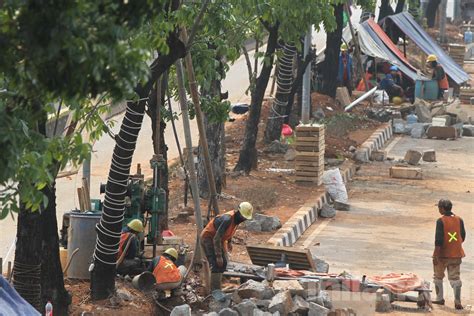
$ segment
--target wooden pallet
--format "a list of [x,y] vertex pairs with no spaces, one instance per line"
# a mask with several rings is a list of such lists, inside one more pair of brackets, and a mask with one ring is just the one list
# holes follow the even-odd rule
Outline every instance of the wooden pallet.
[[293,247],[276,246],[265,244],[246,245],[249,256],[253,264],[261,266],[266,266],[271,263],[275,263],[281,260],[282,254],[286,254],[286,261],[291,269],[302,270],[316,271],[316,267],[311,255],[309,249],[300,249]]

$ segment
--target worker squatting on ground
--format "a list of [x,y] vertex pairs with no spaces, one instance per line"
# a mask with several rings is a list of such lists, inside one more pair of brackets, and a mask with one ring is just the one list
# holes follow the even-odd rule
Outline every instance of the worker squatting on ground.
[[466,234],[463,220],[452,213],[452,204],[450,200],[443,199],[438,202],[438,208],[442,217],[438,219],[436,223],[435,248],[433,255],[434,277],[434,284],[437,297],[433,303],[437,304],[444,305],[443,285],[444,273],[447,268],[448,279],[453,289],[455,297],[455,309],[463,309],[461,302],[461,291],[462,283],[460,279],[460,265],[465,254],[462,245],[465,239]]
[[122,231],[119,246],[118,256],[117,259],[119,260],[117,268],[117,273],[124,275],[133,275],[140,274],[144,269],[141,258],[142,254],[140,252],[140,241],[139,234],[144,233],[144,227],[142,222],[138,219],[132,219]]
[[448,81],[447,76],[443,68],[438,62],[437,56],[432,54],[427,57],[427,61],[426,62],[433,70],[432,80],[437,80],[438,84],[438,99],[442,99],[445,91],[449,89],[449,85]]
[[156,281],[156,288],[160,290],[171,290],[179,287],[186,273],[187,269],[183,265],[177,266],[178,254],[177,250],[173,248],[169,248],[160,256],[155,257],[149,264],[148,271],[153,273]]
[[247,220],[252,219],[253,207],[249,202],[243,202],[239,205],[238,210],[234,210],[221,215],[217,216],[210,221],[204,229],[201,235],[201,244],[203,248],[210,266],[211,272],[211,290],[221,289],[222,273],[226,270],[227,262],[228,252],[233,250],[231,240],[236,231],[238,225]]

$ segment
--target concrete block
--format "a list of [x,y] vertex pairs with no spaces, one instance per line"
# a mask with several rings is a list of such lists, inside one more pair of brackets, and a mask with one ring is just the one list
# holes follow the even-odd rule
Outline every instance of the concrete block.
[[269,312],[274,313],[278,312],[282,315],[286,315],[292,310],[293,306],[293,302],[292,297],[290,293],[290,291],[283,291],[281,292],[276,294],[272,299],[268,308]]
[[184,305],[175,306],[171,312],[170,316],[191,316],[191,309],[189,305],[188,304],[184,304]]
[[431,112],[428,106],[424,104],[415,102],[415,108],[416,114],[418,117],[419,122],[426,123],[430,123],[432,120]]
[[451,126],[448,127],[432,126],[428,128],[427,133],[427,138],[446,139],[455,139],[459,136],[458,135],[456,128]]
[[404,160],[405,161],[409,164],[412,165],[417,165],[422,157],[422,155],[419,151],[413,150],[408,150],[405,155]]
[[342,106],[346,106],[350,104],[351,103],[351,99],[348,91],[346,87],[338,87],[336,91],[336,99]]
[[327,308],[323,306],[311,302],[310,304],[309,302],[309,309],[308,316],[325,316],[329,314],[330,310]]
[[269,298],[273,296],[273,290],[269,287],[261,282],[258,282],[253,280],[249,280],[240,286],[237,290],[238,294],[242,299],[251,298],[261,299],[265,299]]
[[407,179],[414,179],[421,180],[423,177],[421,168],[414,167],[394,166],[390,168],[390,177],[394,178]]
[[266,299],[266,300],[257,299],[253,298],[249,299],[259,308],[264,310],[268,309],[268,308],[270,304],[270,300]]
[[469,137],[474,137],[474,125],[463,125],[463,134],[461,135]]
[[369,160],[369,155],[370,149],[365,147],[364,147],[356,150],[355,155],[355,160],[361,162],[368,162]]
[[373,161],[382,161],[386,160],[387,154],[387,152],[382,150],[376,150],[371,153],[371,155],[370,159]]
[[300,279],[299,282],[303,287],[306,292],[306,297],[310,297],[319,296],[320,294],[321,288],[321,284],[319,280],[309,279]]
[[425,134],[426,130],[430,124],[428,123],[413,123],[411,127],[410,134],[412,138],[423,138],[423,137]]
[[261,310],[257,309],[255,309],[251,315],[256,316],[273,316],[273,314],[269,312],[265,312]]
[[382,289],[378,289],[376,293],[376,312],[390,312],[392,309],[390,300],[390,296],[388,294],[384,294],[385,291]]
[[436,162],[436,154],[435,150],[431,149],[429,150],[425,150],[423,153],[423,158],[422,156],[423,161],[428,162]]
[[406,121],[402,119],[394,119],[393,122],[394,133],[397,134],[404,134],[406,129],[406,125],[407,125]]
[[254,310],[258,308],[257,307],[255,303],[254,303],[250,300],[247,299],[234,306],[234,308],[239,314],[240,315],[252,315]]
[[309,303],[305,301],[305,299],[300,296],[296,295],[293,299],[293,306],[292,313],[295,313],[299,315],[303,315],[307,313],[309,309]]
[[343,211],[350,211],[350,204],[342,202],[336,200],[335,202],[334,200],[334,207],[336,210]]
[[225,308],[220,311],[218,315],[221,316],[239,316],[238,312],[230,308]]
[[292,296],[297,295],[305,297],[306,293],[303,287],[298,281],[299,280],[275,280],[273,283],[273,287],[274,291],[278,293],[286,291],[289,291]]

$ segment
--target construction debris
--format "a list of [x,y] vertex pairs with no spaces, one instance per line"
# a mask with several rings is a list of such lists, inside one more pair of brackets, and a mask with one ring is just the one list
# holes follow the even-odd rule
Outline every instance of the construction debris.
[[337,200],[335,201],[334,202],[334,207],[336,210],[343,211],[350,211],[350,205],[346,203]]
[[450,139],[454,140],[458,137],[458,133],[456,128],[451,126],[447,127],[435,126],[430,126],[427,131],[427,137],[429,138],[433,138],[445,140]]
[[463,134],[461,135],[469,137],[474,137],[474,125],[463,125]]
[[418,121],[422,123],[430,123],[432,122],[432,118],[431,111],[429,105],[429,103],[425,101],[420,99],[416,99],[414,103],[416,114],[418,118]]
[[390,168],[390,177],[394,178],[407,179],[416,179],[420,180],[424,177],[423,176],[421,168],[412,167],[400,166],[394,166]]
[[322,205],[322,207],[319,215],[324,218],[331,218],[335,216],[336,216],[336,211],[334,207],[326,203]]
[[290,145],[286,144],[279,142],[281,141],[275,140],[271,142],[269,146],[267,146],[264,150],[265,153],[278,154],[285,154],[287,151]]
[[418,165],[419,162],[422,157],[422,155],[419,151],[413,150],[408,150],[405,155],[404,160],[405,161],[409,164],[412,165]]
[[376,292],[376,312],[383,312],[381,313],[387,312],[391,312],[392,308],[390,300],[390,296],[387,294],[385,294],[385,290],[383,289],[378,289]]
[[170,316],[191,316],[191,309],[189,305],[187,304],[183,304],[185,305],[175,306],[171,312]]
[[436,154],[435,150],[431,149],[427,150],[426,149],[423,153],[423,158],[422,156],[423,161],[428,162],[436,162]]
[[262,231],[267,232],[274,231],[282,227],[281,222],[279,218],[274,216],[269,216],[257,213],[252,220],[246,221],[243,224],[243,228],[249,231]]
[[387,152],[383,150],[376,150],[371,152],[370,160],[375,161],[382,161],[386,160],[387,156]]

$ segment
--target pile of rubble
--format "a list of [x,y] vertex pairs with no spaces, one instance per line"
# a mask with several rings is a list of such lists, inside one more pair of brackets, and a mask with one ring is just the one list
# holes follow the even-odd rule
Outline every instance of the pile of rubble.
[[[341,309],[333,310],[332,302],[327,292],[321,289],[320,280],[305,279],[303,280],[276,280],[272,282],[265,281],[259,282],[252,280],[247,281],[238,287],[235,291],[222,296],[219,300],[215,298],[215,295],[210,297],[209,308],[209,312],[202,315],[213,316],[258,316],[297,315],[321,316],[328,315],[355,315],[355,312],[349,309]],[[171,313],[172,316],[191,316],[191,308],[187,304],[175,307]]]

